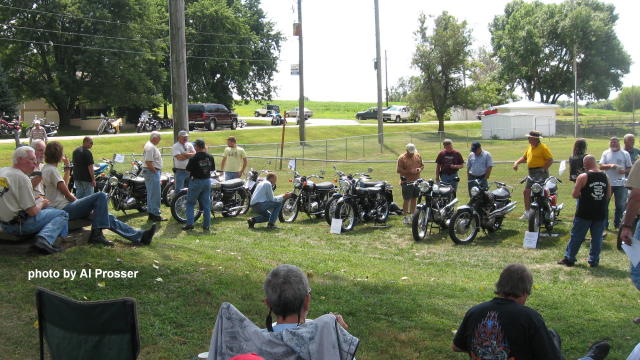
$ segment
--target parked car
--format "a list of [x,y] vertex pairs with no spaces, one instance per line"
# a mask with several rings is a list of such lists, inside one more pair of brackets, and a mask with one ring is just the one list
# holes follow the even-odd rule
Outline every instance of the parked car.
[[[357,120],[376,119],[377,119],[377,107],[371,107],[366,110],[358,112],[355,116]],[[384,111],[388,109],[387,107],[383,107],[382,110]]]
[[384,122],[388,121],[403,122],[411,121],[416,122],[420,121],[420,117],[418,113],[413,112],[409,106],[398,105],[394,105],[383,111],[383,120]]
[[[296,117],[298,117],[298,107],[296,107],[292,109],[285,112],[285,118]],[[313,116],[313,112],[307,108],[305,106],[304,111],[304,115],[305,119],[309,118]]]
[[270,117],[274,114],[276,113],[280,113],[280,108],[278,105],[268,104],[264,108],[258,109],[254,112],[255,117]]
[[199,104],[188,104],[189,129],[192,130],[197,127],[203,127],[209,130],[215,130],[221,127],[228,127],[234,130],[238,127],[238,115],[230,110],[225,106],[221,104],[207,103],[203,103]]
[[480,120],[485,116],[495,114],[497,114],[498,110],[495,108],[491,106],[489,109],[484,110],[477,113],[477,119]]

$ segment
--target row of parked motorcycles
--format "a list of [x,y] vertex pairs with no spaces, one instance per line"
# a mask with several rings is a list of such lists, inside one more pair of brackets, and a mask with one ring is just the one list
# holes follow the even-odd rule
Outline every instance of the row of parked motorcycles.
[[[22,129],[18,116],[13,116],[3,114],[0,118],[0,136],[14,135],[16,131],[21,135]],[[51,122],[47,122],[46,118],[41,118],[36,115],[33,120],[39,120],[42,126],[45,130],[48,137],[52,137],[58,134],[58,124]],[[30,126],[26,128],[25,134],[29,139],[31,136],[31,132],[33,128],[33,123]]]

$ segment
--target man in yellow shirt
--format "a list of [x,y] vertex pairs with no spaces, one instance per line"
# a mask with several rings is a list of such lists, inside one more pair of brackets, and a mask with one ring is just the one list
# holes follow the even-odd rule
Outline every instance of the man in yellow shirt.
[[221,168],[224,172],[225,180],[229,180],[237,178],[240,178],[245,171],[248,163],[245,150],[237,145],[236,139],[233,135],[227,138],[227,143],[228,147],[224,150],[223,158],[221,164]]
[[[529,145],[523,156],[514,162],[513,168],[516,172],[518,169],[518,165],[522,163],[527,163],[529,177],[533,179],[543,179],[549,177],[548,168],[553,164],[553,156],[548,147],[539,140],[542,139],[541,133],[537,131],[530,131],[528,137]],[[525,212],[520,219],[528,219],[530,209],[531,195],[531,187],[533,183],[531,181],[527,181],[524,193],[524,198]]]

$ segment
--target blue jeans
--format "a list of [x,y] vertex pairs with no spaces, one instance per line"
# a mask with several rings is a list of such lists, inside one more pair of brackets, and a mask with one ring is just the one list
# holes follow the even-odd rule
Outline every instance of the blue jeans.
[[224,172],[225,181],[234,179],[239,178],[240,178],[241,174],[241,172]]
[[184,188],[189,186],[189,173],[185,170],[180,169],[176,169],[175,174],[174,172],[175,180],[175,186],[174,188],[176,192]]
[[135,243],[140,242],[143,231],[135,229],[120,221],[114,216],[108,213],[108,202],[107,193],[99,192],[67,204],[63,209],[68,215],[70,220],[86,218],[92,213],[91,217],[92,223],[92,229],[108,229],[125,238]]
[[[618,228],[621,223],[624,211],[626,207],[628,190],[623,186],[612,186],[612,195],[615,199],[614,223],[614,227]],[[609,225],[608,217],[605,229],[608,229]],[[608,202],[610,203],[611,198]]]
[[83,181],[75,181],[74,184],[76,190],[76,194],[75,195],[77,199],[80,199],[88,196],[94,193],[94,188],[91,184],[91,182]]
[[187,219],[187,225],[194,225],[194,209],[196,201],[199,202],[199,206],[203,213],[203,228],[207,229],[210,227],[211,211],[211,179],[191,179],[187,195],[186,211]]
[[142,175],[144,177],[147,194],[147,210],[148,214],[153,215],[160,216],[161,192],[161,188],[160,179],[161,171],[157,170],[153,173],[144,167]]
[[29,235],[34,234],[45,239],[49,244],[53,245],[58,237],[66,237],[68,234],[68,225],[69,217],[67,213],[62,210],[51,208],[45,208],[38,213],[35,217],[28,217],[25,221],[20,224],[1,224],[3,230],[11,234],[20,235]]
[[[640,290],[640,263],[634,267],[631,263],[630,270],[630,276],[633,283],[638,290]],[[639,221],[635,230],[635,232],[633,236],[635,240],[640,240],[640,221]]]
[[602,242],[602,237],[605,226],[605,219],[597,220],[589,220],[578,217],[574,217],[573,226],[571,230],[571,235],[570,240],[566,247],[565,256],[569,261],[574,262],[576,261],[576,256],[585,238],[586,234],[590,229],[591,237],[591,241],[588,262],[594,265],[598,265]]
[[268,221],[271,224],[275,224],[278,218],[284,203],[284,201],[281,202],[277,201],[264,201],[266,202],[255,203],[252,207],[255,212],[260,215],[252,218],[255,223],[260,223]]
[[457,173],[451,174],[445,174],[441,173],[440,176],[440,182],[443,183],[447,183],[445,184],[451,185],[455,192],[456,190],[457,192],[457,186],[459,181],[454,181],[454,179],[458,176]]

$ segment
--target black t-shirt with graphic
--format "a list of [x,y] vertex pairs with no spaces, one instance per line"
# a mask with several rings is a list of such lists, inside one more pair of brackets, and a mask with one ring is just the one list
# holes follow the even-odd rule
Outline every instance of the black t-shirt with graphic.
[[531,308],[521,305],[511,300],[502,298],[495,298],[492,300],[472,307],[466,314],[454,338],[454,345],[469,353],[471,359],[496,360],[561,360],[560,351],[554,343],[540,314]]
[[587,172],[587,180],[584,187],[581,189],[581,193],[575,215],[577,217],[588,220],[603,220],[607,218],[608,198],[607,200],[608,190],[608,186],[609,180],[605,172]]
[[206,179],[210,177],[210,172],[215,170],[215,165],[214,158],[209,154],[205,152],[197,152],[193,157],[189,159],[186,169],[190,174],[191,177],[197,179]]
[[91,177],[89,171],[89,165],[93,165],[94,163],[93,157],[91,151],[87,148],[80,146],[74,150],[72,155],[73,171],[74,180],[80,181],[91,182]]

